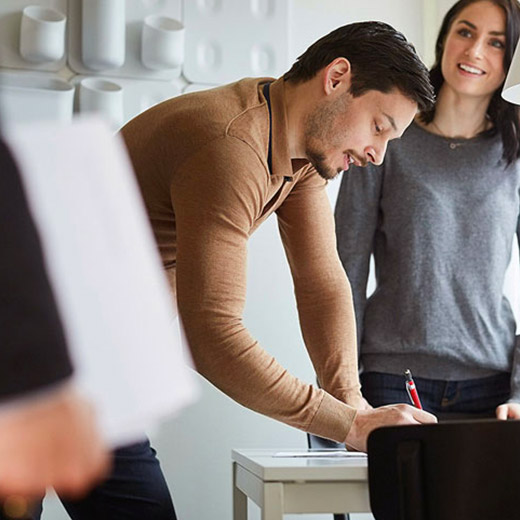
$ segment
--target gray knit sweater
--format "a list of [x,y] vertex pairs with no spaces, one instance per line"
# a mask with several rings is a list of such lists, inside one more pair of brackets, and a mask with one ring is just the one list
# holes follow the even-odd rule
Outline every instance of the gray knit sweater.
[[[504,169],[500,136],[468,139],[447,139],[430,133],[413,123],[400,140],[391,141],[383,166],[362,168],[351,167],[343,176],[336,207],[336,227],[339,253],[352,285],[357,318],[362,370],[398,374],[409,367],[416,376],[444,380],[461,380],[483,377],[512,371],[512,400],[520,401],[520,348],[515,349],[515,323],[509,302],[503,294],[504,278],[515,233],[519,236],[520,186],[520,168],[518,163]],[[375,258],[377,289],[367,300],[366,287],[371,253]]]

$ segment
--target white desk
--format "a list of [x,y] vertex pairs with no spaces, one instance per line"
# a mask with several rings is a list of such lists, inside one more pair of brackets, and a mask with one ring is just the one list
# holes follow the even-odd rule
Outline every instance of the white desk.
[[348,459],[344,458],[316,458],[273,457],[275,450],[232,450],[233,468],[233,520],[247,520],[247,498],[252,499],[262,510],[262,520],[282,520],[285,513],[327,513],[370,512],[368,486],[367,458]]

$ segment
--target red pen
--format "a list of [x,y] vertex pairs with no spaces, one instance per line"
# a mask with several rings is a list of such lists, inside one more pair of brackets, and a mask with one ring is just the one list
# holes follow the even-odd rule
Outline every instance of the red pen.
[[412,377],[411,371],[408,368],[404,373],[406,379],[405,386],[410,399],[415,407],[422,410],[422,407],[416,387]]

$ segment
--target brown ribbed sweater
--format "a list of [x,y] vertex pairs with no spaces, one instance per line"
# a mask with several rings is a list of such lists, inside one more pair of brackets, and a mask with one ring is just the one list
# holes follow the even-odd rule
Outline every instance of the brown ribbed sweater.
[[[153,107],[129,122],[122,130],[138,179],[160,251],[177,303],[197,370],[217,387],[244,406],[303,430],[341,442],[345,440],[356,412],[346,402],[356,405],[360,397],[355,329],[350,288],[336,251],[333,217],[325,189],[326,184],[306,161],[292,161],[289,155],[284,82],[280,79],[271,84],[272,132],[272,173],[268,169],[269,111],[260,86],[268,79],[246,79],[224,87],[174,98]],[[277,215],[281,235],[291,269],[304,340],[323,389],[304,383],[291,375],[252,337],[241,321],[246,295],[246,255],[249,236],[274,211]]]

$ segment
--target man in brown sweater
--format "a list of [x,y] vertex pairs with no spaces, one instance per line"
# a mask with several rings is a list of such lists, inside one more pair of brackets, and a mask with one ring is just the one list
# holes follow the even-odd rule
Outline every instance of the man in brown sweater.
[[[382,163],[388,141],[401,136],[419,108],[426,108],[434,100],[426,69],[403,36],[384,23],[368,22],[342,27],[313,44],[281,79],[245,79],[224,87],[177,97],[155,106],[129,122],[122,130],[139,182],[162,258],[175,296],[197,370],[222,391],[245,406],[300,429],[364,451],[368,433],[377,426],[436,421],[433,416],[404,404],[371,410],[361,397],[358,370],[355,324],[349,284],[337,254],[333,217],[325,190],[327,181],[352,164]],[[246,250],[249,237],[273,212],[277,215],[280,231],[292,274],[303,336],[321,387],[309,385],[292,376],[258,344],[241,322],[246,293]]]

